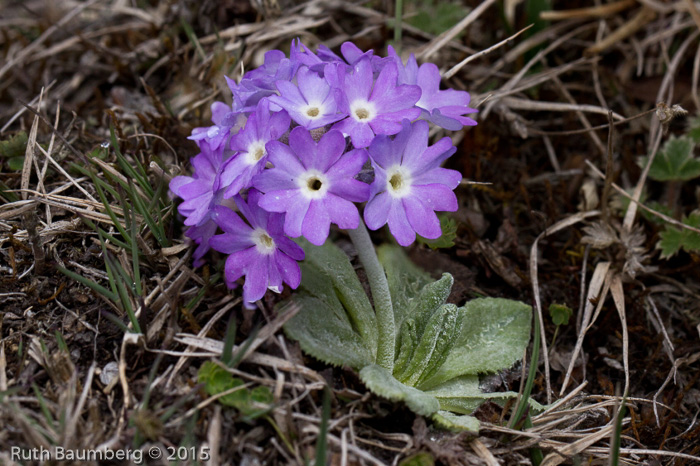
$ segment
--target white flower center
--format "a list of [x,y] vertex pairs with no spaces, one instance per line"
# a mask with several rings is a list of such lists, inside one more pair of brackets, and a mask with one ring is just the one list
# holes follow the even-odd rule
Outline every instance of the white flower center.
[[258,163],[261,159],[267,155],[264,142],[262,141],[256,141],[249,145],[247,149],[247,155],[246,160],[249,165],[254,165]]
[[412,179],[411,175],[407,171],[407,170],[400,166],[395,166],[387,170],[387,183],[386,188],[390,195],[395,198],[402,198],[408,195],[411,191]]
[[328,190],[329,186],[328,178],[322,173],[317,170],[310,170],[298,177],[297,182],[303,195],[310,199],[322,199]]
[[252,239],[259,254],[267,255],[271,254],[275,252],[276,246],[274,240],[268,235],[267,231],[261,228],[257,228],[251,233]]
[[350,113],[352,118],[361,123],[368,123],[372,121],[376,116],[377,112],[374,104],[366,100],[354,100],[350,106]]

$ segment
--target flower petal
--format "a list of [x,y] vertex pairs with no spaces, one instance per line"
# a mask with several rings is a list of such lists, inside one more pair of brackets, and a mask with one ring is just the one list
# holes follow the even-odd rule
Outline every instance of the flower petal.
[[275,251],[275,260],[284,280],[292,289],[296,289],[299,285],[301,280],[301,271],[297,262],[285,254],[279,251]]
[[323,200],[323,207],[326,211],[329,217],[331,222],[336,224],[339,228],[346,229],[355,229],[358,227],[360,218],[357,208],[352,202],[334,195],[327,195]]
[[269,270],[267,266],[267,258],[258,254],[254,261],[251,262],[246,273],[246,279],[243,288],[243,300],[249,302],[254,302],[262,298],[267,290],[269,273]]
[[392,197],[385,191],[380,193],[367,203],[364,210],[364,217],[367,227],[372,230],[377,230],[387,223],[389,213],[392,207]]
[[415,196],[408,196],[402,199],[402,203],[405,209],[406,215],[411,226],[416,233],[428,239],[435,239],[441,236],[441,229],[439,220],[431,208],[423,204],[419,198]]
[[400,202],[394,202],[391,207],[388,217],[388,223],[390,231],[400,245],[405,247],[411,245],[415,240],[415,232],[409,222],[402,203]]
[[312,200],[305,217],[303,220],[302,231],[303,236],[311,243],[318,246],[323,245],[329,234],[330,224],[331,223],[329,215],[325,208],[322,200]]
[[429,184],[431,185],[412,186],[412,194],[423,202],[426,206],[435,211],[448,211],[453,212],[458,210],[459,205],[455,194],[448,186],[441,184]]

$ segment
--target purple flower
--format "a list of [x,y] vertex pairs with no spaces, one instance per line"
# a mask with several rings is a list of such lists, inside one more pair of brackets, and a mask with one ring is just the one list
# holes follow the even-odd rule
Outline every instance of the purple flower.
[[415,56],[411,54],[405,66],[393,47],[389,46],[389,55],[394,61],[398,69],[398,84],[419,85],[422,94],[416,104],[422,111],[422,118],[446,129],[454,131],[460,130],[464,126],[473,126],[478,123],[474,119],[462,115],[478,112],[478,110],[469,107],[470,97],[468,92],[451,89],[443,90],[439,89],[441,78],[438,67],[431,63],[425,63],[418,68]]
[[271,50],[266,52],[264,64],[257,68],[246,73],[237,85],[234,80],[226,77],[228,85],[234,96],[234,103],[233,108],[239,112],[252,112],[259,101],[268,96],[277,94],[275,83],[278,81],[290,81],[293,77],[300,63],[291,60],[285,57],[284,53],[278,50]]
[[215,150],[227,143],[230,135],[237,132],[242,127],[245,122],[245,115],[240,112],[234,112],[231,107],[221,102],[214,102],[211,106],[212,118],[213,126],[196,128],[192,131],[192,135],[188,139],[196,141],[205,140]]
[[213,237],[217,230],[217,225],[209,214],[206,218],[200,225],[190,227],[185,233],[188,238],[192,239],[197,246],[193,254],[194,263],[192,264],[196,267],[202,266],[205,262],[203,258],[211,247],[209,241]]
[[287,130],[290,124],[290,118],[287,112],[283,111],[270,115],[268,98],[258,102],[255,113],[250,116],[244,129],[232,137],[230,146],[232,150],[236,151],[235,155],[225,163],[217,180],[217,188],[225,188],[224,198],[229,198],[237,194],[243,189],[249,187],[251,179],[264,169],[267,158],[266,144],[270,141],[280,138]]
[[346,41],[341,46],[341,52],[343,59],[323,44],[319,45],[317,54],[320,59],[328,63],[341,63],[353,66],[363,59],[369,59],[374,73],[379,73],[385,64],[391,60],[383,57],[375,56],[373,50],[369,50],[364,52],[352,42]]
[[302,44],[298,38],[292,41],[290,53],[290,59],[308,67],[313,71],[323,76],[326,65],[335,63],[346,64],[353,66],[362,59],[366,58],[370,60],[374,72],[378,73],[385,64],[392,59],[375,56],[373,50],[364,52],[351,42],[346,42],[341,45],[341,52],[343,58],[340,57],[325,45],[320,44],[315,55],[306,45]]
[[179,213],[186,217],[184,223],[191,227],[184,233],[198,245],[193,255],[195,268],[200,266],[205,262],[201,259],[210,250],[209,239],[215,234],[217,227],[211,217],[214,207],[221,203],[223,192],[214,188],[217,174],[225,159],[224,146],[213,149],[207,140],[197,141],[202,151],[190,161],[195,169],[192,177],[186,176],[177,176],[170,181],[170,190],[185,201],[178,206]]
[[294,289],[299,286],[301,278],[300,269],[296,261],[304,260],[304,250],[283,234],[284,215],[267,212],[258,207],[259,192],[250,189],[247,203],[240,196],[236,197],[236,203],[240,211],[248,222],[248,225],[231,209],[221,206],[215,207],[213,217],[224,233],[211,238],[210,244],[216,250],[229,255],[225,264],[225,278],[229,287],[233,287],[235,281],[245,275],[246,279],[243,288],[243,301],[251,303],[262,298],[268,288],[276,292],[281,292],[284,282]]
[[253,185],[264,193],[258,205],[271,212],[286,212],[284,232],[291,237],[303,236],[315,245],[322,245],[328,236],[331,222],[337,224],[340,228],[353,229],[359,225],[359,213],[353,202],[365,202],[369,195],[369,186],[354,179],[367,159],[366,150],[353,150],[344,154],[346,143],[342,133],[332,130],[322,136],[317,145],[306,128],[298,127],[291,131],[288,145],[275,141],[268,143],[269,159],[274,165],[273,169],[266,170],[253,180]]
[[186,218],[185,225],[192,226],[201,224],[207,217],[215,200],[217,192],[214,185],[218,172],[224,161],[224,146],[213,149],[206,140],[198,140],[201,152],[190,161],[195,169],[193,176],[177,176],[170,181],[170,190],[185,201],[179,205],[178,210]]
[[360,60],[354,67],[353,72],[347,75],[339,74],[338,79],[340,101],[339,106],[340,111],[351,116],[335,124],[333,129],[337,129],[350,136],[353,144],[357,148],[367,147],[376,134],[382,134],[389,135],[398,133],[401,129],[401,121],[405,118],[412,120],[420,116],[420,110],[414,107],[420,96],[420,87],[409,85],[397,85],[397,66],[392,63],[387,64],[382,70],[374,83],[372,67],[369,60],[365,58]]
[[268,97],[270,101],[287,111],[293,120],[300,125],[308,129],[315,129],[337,121],[347,116],[347,114],[337,113],[337,107],[334,96],[329,83],[304,65],[297,72],[297,86],[287,81],[278,81],[277,86],[281,95]]
[[[293,40],[292,41],[290,52],[290,60],[294,63],[308,67],[311,70],[322,76],[326,65],[332,61],[342,62],[342,60],[330,51],[330,55],[326,56],[322,58],[315,54],[304,44],[298,38]],[[324,46],[319,46],[319,52],[327,50],[329,49]]]
[[415,239],[416,233],[426,238],[435,239],[441,235],[440,223],[434,211],[456,211],[458,207],[457,199],[453,191],[461,181],[461,174],[454,170],[440,168],[440,164],[457,150],[447,136],[428,148],[427,142],[429,126],[427,122],[421,120],[412,124],[404,119],[403,128],[392,141],[388,136],[377,136],[369,147],[369,152],[375,172],[375,179],[371,186],[370,199],[365,208],[364,214],[365,222],[370,229],[375,230],[388,223],[391,232],[401,246],[409,246]]

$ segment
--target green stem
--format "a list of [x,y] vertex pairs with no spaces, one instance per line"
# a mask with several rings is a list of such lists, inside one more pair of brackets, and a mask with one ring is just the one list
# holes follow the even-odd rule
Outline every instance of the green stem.
[[354,230],[347,230],[358,254],[359,259],[367,275],[371,290],[377,320],[378,330],[377,364],[393,373],[395,346],[395,327],[393,307],[387,279],[383,268],[379,262],[375,249],[364,223],[361,219],[358,228]]
[[402,28],[402,20],[403,0],[395,0],[395,13],[394,36],[394,45],[399,55],[401,52]]

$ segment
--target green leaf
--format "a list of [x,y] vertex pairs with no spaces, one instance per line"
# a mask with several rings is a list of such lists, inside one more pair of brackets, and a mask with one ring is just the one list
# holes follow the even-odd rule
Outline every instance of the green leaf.
[[214,396],[237,387],[242,388],[217,399],[222,404],[238,408],[239,406],[250,404],[250,392],[244,387],[244,383],[241,379],[235,378],[228,372],[212,361],[206,361],[200,368],[198,375],[199,382],[205,384],[205,390],[209,395]]
[[552,303],[549,307],[549,311],[552,322],[556,325],[568,325],[569,320],[573,313],[572,309],[567,306],[562,304]]
[[19,156],[15,157],[12,157],[7,160],[8,168],[12,171],[21,171],[23,168],[25,157],[26,156]]
[[397,322],[404,315],[416,321],[417,333],[420,337],[425,331],[428,323],[432,316],[446,301],[449,296],[454,280],[450,273],[444,273],[440,280],[434,281],[425,285],[418,295],[409,302],[406,309],[401,309],[397,310],[395,305],[395,318]]
[[[669,217],[674,217],[673,209],[668,206],[657,201],[651,201],[646,205],[651,209],[657,212],[665,215]],[[666,220],[658,216],[651,213],[644,209],[640,209],[640,212],[645,219],[653,223],[660,225],[666,224]]]
[[432,419],[439,425],[444,428],[452,430],[462,430],[478,433],[480,424],[478,419],[472,416],[466,415],[457,415],[450,412],[441,410],[432,416]]
[[7,140],[3,141],[0,141],[0,157],[7,158],[20,157],[25,155],[28,139],[27,132],[21,131],[14,135]]
[[274,396],[268,387],[264,386],[260,386],[253,388],[250,392],[251,400],[257,403],[266,404],[272,404],[274,400]]
[[[377,341],[377,327],[375,314],[367,296],[347,255],[339,248],[329,241],[322,246],[315,246],[302,239],[300,243],[306,252],[305,264],[313,266],[332,281],[332,286],[338,299],[345,309],[352,325],[370,350],[371,354],[376,355]],[[304,280],[303,273],[301,286],[313,295],[315,284]]]
[[445,215],[440,216],[440,225],[442,233],[441,236],[436,239],[427,239],[417,234],[417,241],[428,246],[434,250],[441,248],[449,248],[454,246],[454,240],[457,235],[457,224],[455,220]]
[[[694,142],[690,137],[685,136],[679,137],[671,136],[656,156],[653,161],[649,171],[649,177],[658,181],[686,181],[700,176],[700,160],[693,156]],[[647,163],[648,157],[642,157],[640,160],[640,166],[644,167]]]
[[420,385],[425,389],[431,388],[461,375],[494,372],[509,367],[522,356],[530,336],[531,307],[520,302],[499,298],[480,298],[468,302],[461,310],[458,335],[457,340],[446,361],[435,375]]
[[[284,326],[287,336],[299,342],[302,349],[315,358],[324,362],[337,366],[348,366],[359,369],[375,362],[376,348],[368,348],[360,336],[353,328],[346,314],[339,301],[335,297],[335,303],[330,303],[317,297],[312,296],[305,292],[300,292],[290,298],[301,310]],[[303,268],[303,279],[307,280],[309,272]]]
[[319,360],[338,366],[346,365],[358,369],[375,362],[377,348],[376,337],[376,319],[367,297],[346,255],[329,241],[324,246],[318,247],[305,243],[306,259],[301,265],[302,276],[301,291],[294,295],[289,299],[301,309],[284,327],[288,337],[298,340],[303,350]]
[[408,407],[417,414],[426,416],[437,412],[439,408],[439,402],[435,397],[417,389],[403,384],[394,378],[392,374],[387,370],[378,365],[373,364],[365,367],[360,371],[360,377],[367,387],[373,392],[383,397],[393,401],[404,401]]
[[418,344],[418,337],[416,329],[416,324],[414,319],[406,319],[401,326],[401,329],[397,337],[397,345],[396,356],[393,373],[396,375],[404,373],[408,365],[412,360],[415,349]]
[[696,144],[700,142],[700,117],[689,118],[689,125],[687,134]]
[[479,388],[479,378],[475,375],[464,375],[466,376],[457,377],[431,389],[425,392],[436,397],[439,401],[441,410],[450,411],[462,414],[471,414],[483,402],[482,393]]
[[236,388],[238,389],[217,399],[221,404],[235,408],[245,415],[251,415],[259,413],[261,411],[252,403],[271,404],[274,398],[269,388],[262,386],[255,387],[252,391],[245,387],[245,383],[240,378],[235,378],[227,371],[214,362],[210,361],[206,361],[200,368],[198,375],[199,382],[205,384],[205,390],[211,397]]
[[454,304],[443,304],[432,315],[426,326],[414,351],[411,360],[401,375],[397,375],[397,379],[411,386],[417,386],[421,381],[430,377],[445,361],[455,341],[457,327],[458,309]]
[[420,452],[404,459],[399,462],[399,466],[435,466],[435,460],[431,454],[426,452]]
[[57,269],[62,273],[70,278],[77,281],[90,288],[94,291],[100,294],[109,300],[115,302],[119,299],[116,293],[105,288],[97,283],[63,267],[57,266]]
[[[440,404],[441,410],[464,414],[471,414],[485,401],[489,400],[497,403],[502,406],[509,400],[520,396],[517,392],[510,391],[500,392],[482,392],[479,387],[479,378],[475,375],[464,375],[451,380],[424,392],[437,398]],[[538,411],[544,410],[544,406],[532,399],[528,397],[528,403],[533,410]]]
[[433,35],[438,35],[446,31],[452,27],[468,14],[469,9],[465,7],[459,2],[443,2],[445,1],[436,2],[433,0],[413,0],[416,7],[416,12],[407,18],[407,22],[413,26]]
[[403,248],[393,245],[383,245],[377,248],[377,255],[386,272],[394,309],[396,327],[400,328],[403,321],[409,310],[411,301],[420,293],[424,286],[435,281],[429,275],[411,262],[406,255]]
[[[690,230],[678,228],[670,225],[666,225],[665,230],[660,233],[660,238],[656,248],[661,250],[661,259],[667,259],[675,255],[682,249],[688,252],[696,252],[700,251],[700,234]],[[691,227],[700,228],[700,213],[695,212],[683,219],[682,223]]]

